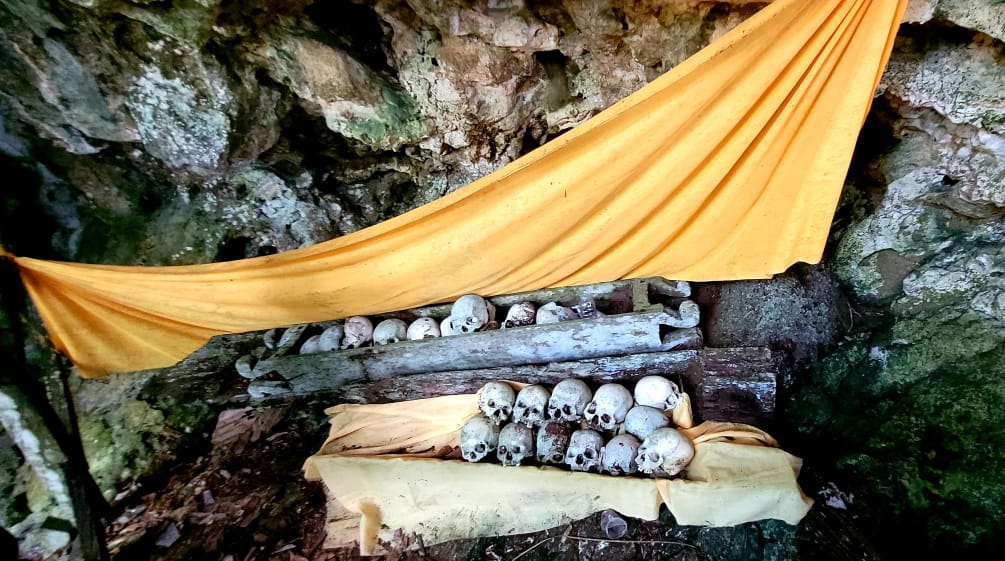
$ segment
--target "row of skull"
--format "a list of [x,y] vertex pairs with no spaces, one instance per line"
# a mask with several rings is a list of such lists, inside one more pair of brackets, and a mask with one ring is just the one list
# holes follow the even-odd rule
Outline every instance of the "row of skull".
[[584,472],[593,471],[617,476],[634,474],[640,472],[651,475],[671,477],[683,470],[693,457],[694,449],[689,439],[666,423],[648,432],[644,438],[628,431],[606,440],[601,432],[583,428],[574,431],[572,424],[557,420],[547,421],[535,429],[514,421],[501,427],[484,415],[479,414],[469,420],[462,428],[460,438],[462,458],[469,462],[480,462],[494,452],[497,459],[503,466],[518,466],[529,460],[545,464],[568,466],[571,470]]
[[[504,329],[534,324],[549,324],[583,317],[580,312],[552,301],[537,308],[532,302],[521,302],[510,307],[503,322],[496,321],[496,310],[491,301],[474,294],[466,294],[452,304],[450,314],[440,322],[431,317],[420,317],[410,323],[398,318],[385,319],[375,324],[366,316],[353,316],[346,319],[344,325],[336,323],[327,328],[321,333],[310,337],[300,347],[300,355],[362,347],[369,345],[385,345],[407,340],[416,340],[469,333],[500,328]],[[591,308],[591,317],[602,315]]]
[[[525,386],[518,393],[506,382],[489,382],[479,391],[479,407],[481,414],[469,420],[461,430],[462,457],[469,461],[480,461],[494,450],[502,465],[519,465],[524,459],[536,457],[541,463],[564,464],[577,471],[597,470],[618,475],[633,473],[637,469],[647,473],[674,475],[680,471],[694,454],[690,442],[673,428],[666,412],[675,409],[682,400],[682,393],[676,384],[660,376],[647,376],[636,382],[634,392],[617,383],[603,384],[594,393],[583,380],[569,379],[561,381],[550,390],[539,384]],[[617,434],[604,445],[604,432]]]
[[661,376],[645,376],[635,384],[634,393],[618,383],[603,384],[594,393],[584,381],[572,378],[561,381],[550,390],[542,384],[527,385],[517,393],[510,384],[503,382],[490,382],[484,385],[479,393],[479,410],[497,425],[509,420],[531,427],[541,426],[545,420],[558,420],[566,422],[584,421],[588,428],[610,431],[626,421],[629,412],[635,407],[643,407],[663,413],[675,409],[682,400],[681,390],[675,383]]

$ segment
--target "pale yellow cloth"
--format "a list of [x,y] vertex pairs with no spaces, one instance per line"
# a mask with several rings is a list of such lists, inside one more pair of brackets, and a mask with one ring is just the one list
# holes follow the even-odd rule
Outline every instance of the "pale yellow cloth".
[[[680,524],[724,526],[771,518],[797,524],[813,505],[796,482],[802,460],[776,447],[778,442],[759,428],[737,423],[707,422],[680,430],[695,443],[696,455],[681,479],[665,480],[571,472],[551,467],[510,467],[440,458],[457,455],[460,427],[479,410],[477,393],[378,405],[341,405],[329,408],[331,433],[319,452],[305,461],[305,477],[323,481],[331,494],[347,509],[361,515],[359,542],[362,556],[381,552],[379,544],[395,544],[398,536],[418,535],[426,546],[454,539],[516,534],[544,530],[609,508],[646,521],[658,518],[660,503],[666,504]],[[691,419],[689,398],[673,413],[676,418]]]
[[658,277],[695,281],[767,278],[800,261],[814,263],[820,259],[857,137],[888,56],[907,0],[776,0],[715,42],[642,89],[564,135],[499,170],[436,201],[373,227],[315,246],[266,257],[197,266],[163,267],[98,266],[16,258],[25,285],[57,347],[87,376],[173,365],[216,335],[399,310],[451,300],[467,292],[488,296],[627,278]]

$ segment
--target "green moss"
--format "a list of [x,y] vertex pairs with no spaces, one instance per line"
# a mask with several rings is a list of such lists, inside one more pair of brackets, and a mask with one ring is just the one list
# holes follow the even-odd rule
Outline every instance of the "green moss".
[[904,539],[933,551],[975,551],[1005,533],[1005,480],[997,475],[1005,472],[1005,351],[1001,346],[1001,330],[989,321],[979,321],[973,314],[949,314],[940,321],[930,321],[911,343],[890,345],[880,361],[874,351],[863,358],[861,344],[849,345],[824,361],[814,372],[814,385],[800,393],[786,412],[794,424],[812,428],[806,431],[821,457],[827,457],[837,477],[844,480],[844,488],[868,506],[867,519],[890,532],[891,544]]

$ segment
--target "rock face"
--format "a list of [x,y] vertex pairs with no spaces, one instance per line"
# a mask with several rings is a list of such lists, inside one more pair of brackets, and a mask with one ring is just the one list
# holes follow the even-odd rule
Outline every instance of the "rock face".
[[[492,171],[570,129],[671,68],[759,9],[758,2],[679,2],[388,0],[369,2],[175,0],[0,0],[0,167],[11,180],[2,187],[3,242],[22,254],[89,262],[161,265],[236,259],[302,247],[352,232],[421,205]],[[806,373],[783,384],[793,392],[786,418],[794,447],[855,497],[862,515],[892,543],[911,542],[921,548],[978,551],[1002,534],[1005,486],[987,474],[1001,473],[1005,449],[1003,393],[1005,181],[1005,4],[994,0],[912,0],[856,155],[823,265],[798,268],[774,280],[698,287],[717,320],[709,341],[770,345],[791,350]],[[99,477],[108,490],[152,468],[155,454],[170,447],[166,435],[204,422],[202,411],[150,404],[130,385],[115,408],[98,397],[115,394],[86,386],[79,394],[95,415],[84,426]]]
[[860,141],[858,157],[834,229],[833,269],[854,302],[846,343],[816,365],[790,405],[790,423],[833,467],[875,524],[881,524],[893,543],[914,545],[925,552],[964,550],[987,553],[1001,536],[1005,486],[991,474],[1005,468],[1005,397],[1001,389],[1005,378],[1003,264],[1005,173],[1005,69],[1001,39],[1005,28],[1005,8],[1000,3],[926,2],[928,17],[949,18],[960,27],[946,27],[941,20],[903,28],[879,92],[876,107]]

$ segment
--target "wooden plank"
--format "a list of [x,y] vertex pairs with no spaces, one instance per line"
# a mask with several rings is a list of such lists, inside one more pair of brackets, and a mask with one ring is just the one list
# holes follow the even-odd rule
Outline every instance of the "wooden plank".
[[674,329],[677,319],[664,311],[656,312],[632,313],[544,325],[536,325],[414,341],[404,341],[388,345],[312,354],[268,358],[255,365],[255,370],[263,373],[276,372],[285,382],[254,380],[249,386],[249,393],[266,392],[275,396],[290,396],[333,391],[348,383],[379,380],[401,375],[539,364],[633,354],[696,348],[701,346],[701,332],[696,328]]
[[552,385],[567,378],[580,378],[596,386],[609,382],[620,382],[630,386],[645,375],[663,375],[679,383],[692,397],[695,417],[699,420],[718,420],[749,423],[764,428],[774,419],[776,379],[782,364],[779,356],[767,349],[750,347],[731,349],[716,348],[648,353],[536,365],[528,365],[416,374],[348,384],[337,394],[340,401],[363,403],[384,403],[475,392],[488,381],[501,380]]

